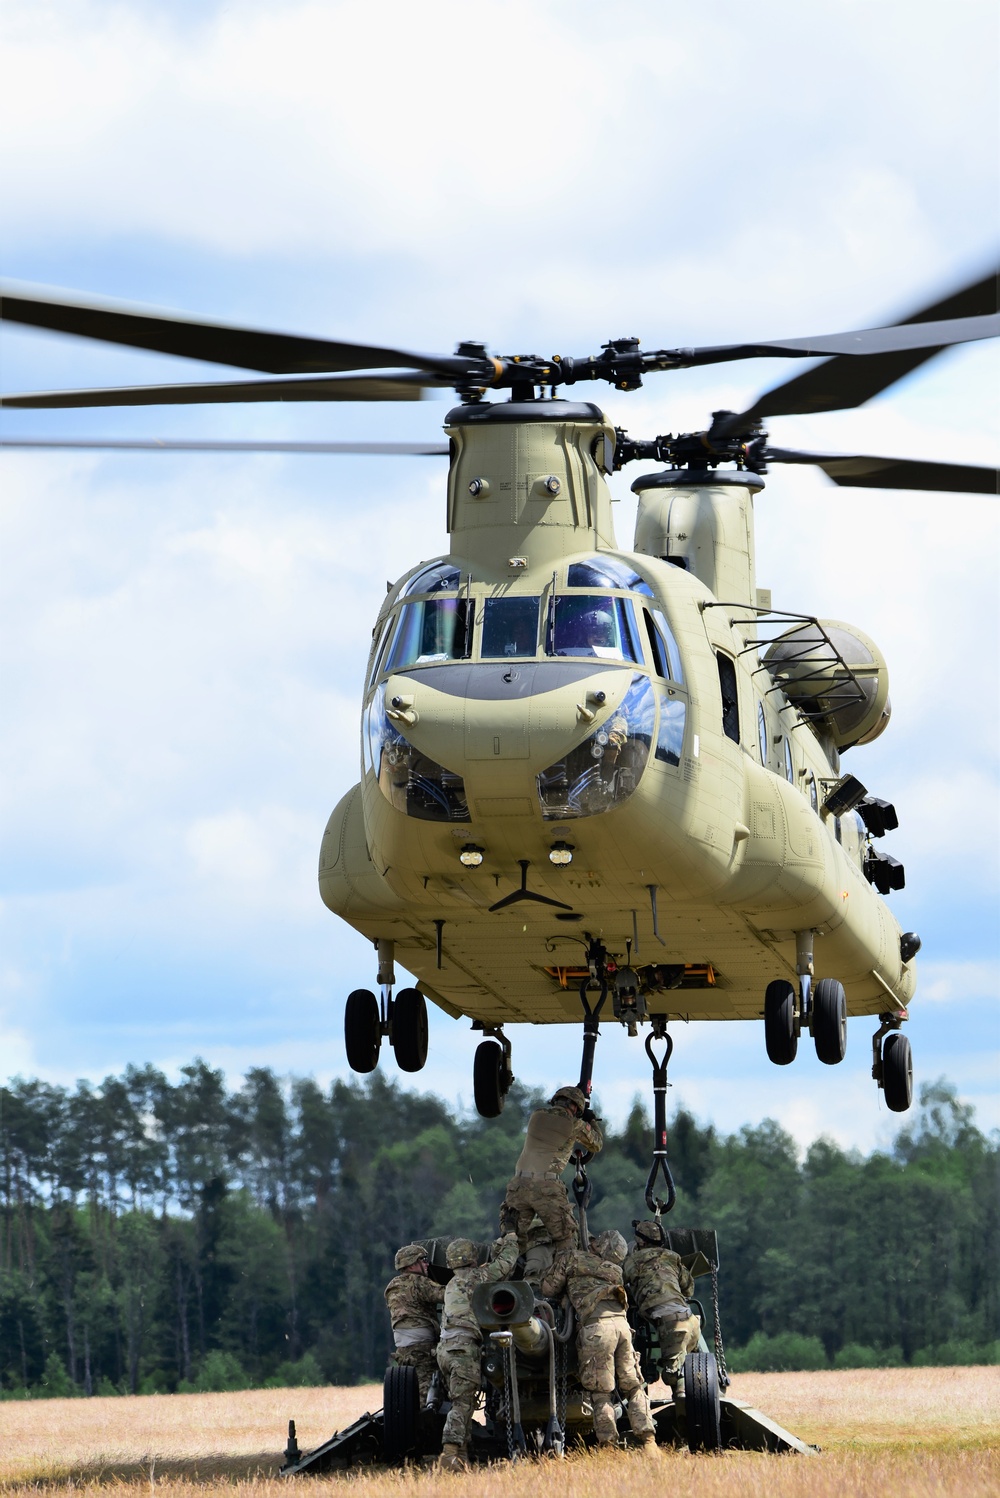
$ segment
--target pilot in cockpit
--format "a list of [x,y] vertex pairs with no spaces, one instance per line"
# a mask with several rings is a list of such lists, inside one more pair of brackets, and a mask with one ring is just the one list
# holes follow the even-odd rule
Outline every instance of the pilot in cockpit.
[[[603,608],[589,606],[574,616],[565,617],[565,613],[557,620],[556,653],[560,655],[591,656],[620,659],[621,652],[617,644],[614,618],[611,612]],[[576,600],[564,600],[565,604]]]

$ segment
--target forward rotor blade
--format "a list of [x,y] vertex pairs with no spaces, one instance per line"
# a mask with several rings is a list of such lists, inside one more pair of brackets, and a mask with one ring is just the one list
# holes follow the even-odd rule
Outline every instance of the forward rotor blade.
[[21,449],[204,452],[376,455],[449,456],[449,446],[443,443],[302,441],[159,439],[47,438],[25,437],[0,437],[0,448]]
[[[863,360],[845,357],[836,357],[773,388],[758,399],[752,407],[737,418],[737,422],[745,425],[771,416],[801,414],[858,407],[905,376],[949,345],[944,342],[931,347],[877,354]],[[902,320],[899,326],[939,323],[943,320],[995,315],[1000,307],[1000,271],[991,271],[989,275],[942,300],[919,310]]]
[[464,357],[411,352],[203,322],[167,312],[142,311],[12,290],[0,293],[0,317],[23,325],[197,360],[279,374],[302,374],[396,367],[450,374],[468,371],[471,361]]
[[864,455],[815,454],[768,447],[763,454],[767,462],[814,465],[820,467],[832,481],[841,486],[990,494],[1000,494],[1000,469],[906,459],[897,459]]
[[419,374],[402,373],[395,376],[360,376],[353,378],[317,378],[181,384],[35,393],[0,397],[0,406],[23,409],[41,409],[223,403],[310,401],[414,401],[422,399],[424,387],[435,382]]

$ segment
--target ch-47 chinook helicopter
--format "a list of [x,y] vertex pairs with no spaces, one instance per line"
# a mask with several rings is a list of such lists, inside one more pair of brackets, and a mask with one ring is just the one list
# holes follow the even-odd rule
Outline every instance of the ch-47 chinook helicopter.
[[[666,1077],[650,1046],[672,1019],[763,1019],[768,1057],[788,1065],[805,1029],[825,1064],[844,1058],[848,1016],[878,1016],[872,1072],[892,1111],[911,1104],[911,1048],[900,1030],[916,987],[917,935],[902,932],[882,896],[903,886],[903,867],[874,842],[897,824],[894,808],[841,768],[841,754],[880,735],[889,720],[888,671],[876,644],[852,625],[776,609],[754,578],[753,504],[770,463],[815,464],[840,486],[996,493],[997,470],[907,459],[797,452],[769,445],[764,418],[857,407],[947,346],[1000,333],[994,274],[888,327],[797,340],[649,351],[624,338],[585,358],[488,355],[484,344],[462,342],[454,355],[429,355],[232,327],[11,289],[2,316],[19,324],[268,373],[271,379],[4,396],[5,407],[124,406],[212,402],[414,400],[430,387],[453,387],[460,401],[444,421],[449,444],[94,442],[4,439],[7,445],[358,451],[447,454],[449,554],[418,564],[390,589],[376,618],[362,713],[362,777],[333,810],[322,843],[319,886],[326,905],[377,946],[376,987],[346,998],[347,1057],[355,1071],[371,1071],[387,1035],[402,1070],[419,1071],[427,1057],[427,999],[484,1034],[474,1064],[474,1098],[482,1115],[499,1114],[513,1074],[505,1023],[585,1024],[581,1083],[588,1092],[604,1003],[631,1034],[648,1021],[647,1054]],[[646,374],[738,359],[822,356],[825,361],[769,391],[744,412],[715,411],[706,431],[638,440],[611,426],[597,405],[562,399],[562,387],[597,381],[635,391]],[[614,534],[607,475],[638,458],[664,465],[636,480],[638,514],[632,551],[620,550]],[[396,957],[419,985],[395,990]]]

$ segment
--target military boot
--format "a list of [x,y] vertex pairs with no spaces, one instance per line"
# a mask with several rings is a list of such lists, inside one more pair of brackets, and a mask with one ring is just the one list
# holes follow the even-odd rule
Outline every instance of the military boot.
[[656,1440],[655,1432],[650,1432],[639,1438],[639,1451],[645,1458],[657,1461],[662,1459],[662,1454]]
[[467,1464],[463,1447],[454,1443],[444,1443],[441,1455],[438,1459],[436,1465],[437,1470],[447,1472],[461,1472],[467,1470]]

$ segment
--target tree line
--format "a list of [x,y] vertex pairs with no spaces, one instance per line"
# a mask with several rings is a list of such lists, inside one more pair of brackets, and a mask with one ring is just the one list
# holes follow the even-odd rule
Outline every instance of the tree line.
[[[380,1074],[322,1088],[311,1078],[279,1079],[269,1068],[251,1068],[238,1089],[228,1091],[223,1074],[197,1059],[172,1083],[151,1065],[69,1089],[19,1077],[0,1090],[0,1397],[154,1391],[320,1381],[347,1383],[381,1376],[388,1349],[388,1323],[381,1294],[400,1243],[454,1234],[490,1239],[528,1114],[542,1096],[515,1084],[500,1120],[458,1115],[438,1098],[406,1091]],[[670,1157],[679,1193],[671,1222],[719,1231],[722,1329],[734,1368],[996,1361],[1000,1334],[1000,1138],[985,1136],[947,1083],[924,1087],[919,1110],[888,1151],[862,1156],[820,1139],[800,1158],[793,1139],[771,1120],[726,1136],[679,1110],[670,1122]],[[640,1215],[651,1147],[650,1119],[640,1101],[592,1166],[591,1227],[625,1229]]]

